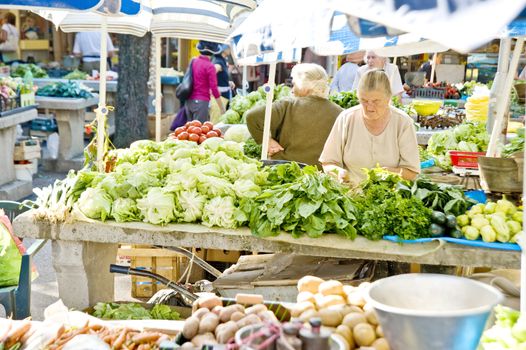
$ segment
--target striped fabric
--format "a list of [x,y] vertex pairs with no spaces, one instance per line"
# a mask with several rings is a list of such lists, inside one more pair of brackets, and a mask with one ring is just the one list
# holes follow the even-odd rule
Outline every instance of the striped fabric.
[[93,9],[98,7],[102,4],[103,0],[0,0],[0,8],[5,9],[19,9],[24,10],[47,9],[60,9],[64,10],[77,11],[84,11]]
[[[225,42],[232,29],[232,23],[244,12],[253,10],[256,5],[255,0],[144,0],[139,14],[135,16],[107,17],[107,23],[108,31],[110,32],[142,36],[149,30],[155,35],[166,37],[206,40],[217,42]],[[102,17],[94,13],[86,14],[69,13],[52,11],[37,11],[38,14],[50,20],[65,32],[94,31],[100,30]]]

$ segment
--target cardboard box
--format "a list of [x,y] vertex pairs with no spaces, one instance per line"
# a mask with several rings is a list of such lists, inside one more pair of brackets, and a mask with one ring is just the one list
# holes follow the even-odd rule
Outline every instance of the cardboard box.
[[[161,140],[167,139],[166,138],[170,132],[170,128],[173,118],[175,118],[175,115],[171,114],[165,114],[161,115]],[[155,139],[155,121],[156,119],[155,115],[149,115],[148,118],[148,126],[149,138],[154,139]]]

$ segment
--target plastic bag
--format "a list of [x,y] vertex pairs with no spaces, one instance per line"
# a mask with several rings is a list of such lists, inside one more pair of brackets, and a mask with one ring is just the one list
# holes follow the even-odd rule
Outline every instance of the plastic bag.
[[[21,254],[7,226],[0,220],[0,287],[12,286],[18,284],[21,266]],[[4,214],[0,212],[0,216]]]

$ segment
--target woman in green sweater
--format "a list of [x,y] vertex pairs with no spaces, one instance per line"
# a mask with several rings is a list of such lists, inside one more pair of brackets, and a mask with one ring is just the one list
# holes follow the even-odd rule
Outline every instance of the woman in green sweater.
[[[273,102],[268,155],[270,159],[295,161],[322,167],[318,160],[323,149],[326,140],[336,119],[343,109],[334,103],[328,100],[329,88],[327,74],[323,67],[316,64],[305,63],[294,66],[291,73],[293,85],[293,97]],[[265,111],[265,105],[248,111],[246,118],[249,131],[257,143],[262,143]]]

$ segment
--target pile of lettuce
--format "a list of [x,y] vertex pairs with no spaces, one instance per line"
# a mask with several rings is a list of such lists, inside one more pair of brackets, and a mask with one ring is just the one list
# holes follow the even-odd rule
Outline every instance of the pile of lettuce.
[[168,140],[158,143],[147,140],[136,141],[127,149],[114,150],[112,155],[116,160],[114,169],[108,173],[83,170],[77,173],[71,172],[66,179],[58,181],[54,187],[35,191],[39,194],[36,202],[40,207],[37,211],[39,218],[59,222],[67,218],[68,213],[97,220],[114,220],[118,222],[132,222],[141,221],[158,225],[165,225],[169,223],[199,223],[211,227],[234,228],[248,225],[254,235],[262,236],[277,235],[282,230],[297,236],[305,233],[315,238],[325,232],[340,233],[350,238],[354,237],[354,211],[348,189],[313,167],[300,168],[295,162],[268,168],[244,154],[243,144],[212,137],[199,145],[192,141]]
[[484,332],[481,338],[479,349],[484,350],[525,349],[526,347],[526,317],[518,311],[499,305],[495,307],[496,322],[494,326]]
[[[220,122],[227,124],[246,124],[246,113],[251,109],[257,107],[266,105],[266,92],[264,91],[264,87],[259,87],[257,91],[250,92],[247,96],[236,95],[230,103],[230,109],[225,112],[220,118]],[[291,88],[283,84],[275,85],[274,92],[273,101],[275,101],[291,96]]]
[[137,303],[108,303],[98,302],[94,307],[93,316],[103,319],[112,320],[146,320],[150,319],[161,320],[179,320],[180,316],[178,312],[174,310],[168,305],[156,304],[149,310]]
[[428,143],[427,151],[434,158],[437,165],[446,170],[451,170],[451,160],[448,151],[453,150],[471,152],[486,152],[490,137],[486,130],[485,124],[474,123],[466,122],[450,130],[446,130],[432,135]]

